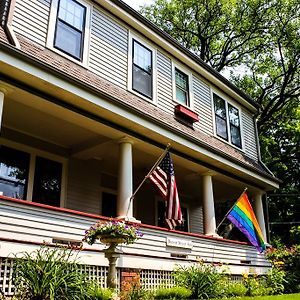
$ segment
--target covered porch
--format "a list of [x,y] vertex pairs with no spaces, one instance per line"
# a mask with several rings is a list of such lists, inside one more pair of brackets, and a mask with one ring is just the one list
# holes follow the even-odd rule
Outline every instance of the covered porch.
[[239,174],[227,168],[223,170],[220,162],[186,147],[178,142],[175,137],[171,140],[129,120],[120,119],[119,116],[94,107],[96,114],[82,113],[79,107],[64,105],[50,98],[45,98],[14,86],[6,84],[5,89],[1,94],[2,121],[1,126],[1,154],[0,193],[5,196],[58,207],[109,217],[125,218],[153,226],[164,227],[164,203],[150,182],[145,183],[132,202],[129,201],[131,195],[163,151],[163,148],[169,141],[172,145],[172,154],[181,205],[184,215],[185,222],[178,230],[186,232],[218,237],[215,225],[220,221],[246,186],[249,194],[255,201],[256,213],[265,236],[265,228],[261,197],[263,192],[248,174]]

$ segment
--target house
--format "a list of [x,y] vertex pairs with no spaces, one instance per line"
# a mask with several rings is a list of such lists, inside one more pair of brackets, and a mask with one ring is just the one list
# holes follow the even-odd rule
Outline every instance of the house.
[[[215,263],[225,263],[230,272],[237,275],[247,272],[264,273],[270,267],[265,257],[245,242],[221,238],[216,232],[216,226],[246,186],[253,202],[259,223],[266,237],[262,198],[265,192],[278,188],[279,182],[261,161],[255,121],[259,107],[252,99],[178,43],[120,0],[3,0],[0,6],[0,49],[1,53],[0,78],[0,258],[0,282],[5,293],[10,294],[13,288],[9,280],[13,266],[13,260],[3,260],[15,253],[34,250],[43,243],[53,244],[80,243],[86,229],[94,222],[112,216],[140,222],[144,236],[135,244],[121,247],[124,253],[118,262],[119,273],[130,270],[138,271],[149,288],[162,284],[172,284],[170,274],[176,264],[188,265],[199,260]],[[147,182],[137,194],[133,202],[129,202],[130,196],[163,151],[170,142],[180,199],[185,221],[184,225],[173,232],[163,227],[163,203],[152,184]],[[92,246],[83,244],[81,263],[91,277],[104,280],[107,270],[102,244],[98,243]]]

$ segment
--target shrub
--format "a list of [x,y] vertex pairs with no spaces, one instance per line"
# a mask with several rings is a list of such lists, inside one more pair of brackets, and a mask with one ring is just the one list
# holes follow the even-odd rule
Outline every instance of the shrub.
[[112,299],[113,293],[113,291],[109,289],[104,289],[99,286],[97,282],[90,282],[86,290],[86,300],[108,300]]
[[192,293],[191,291],[183,287],[173,287],[171,288],[161,288],[156,291],[154,295],[154,299],[173,299],[171,300],[180,299],[187,299],[191,297]]
[[272,269],[268,272],[266,282],[267,280],[267,284],[272,290],[272,295],[283,294],[284,292],[286,280],[285,279],[286,274],[285,271],[278,269],[280,268],[272,267]]
[[23,252],[20,257],[16,257],[16,263],[13,274],[13,282],[16,288],[17,294],[21,299],[32,300],[66,300],[70,299],[75,300],[80,300],[84,299],[85,293],[85,278],[79,271],[79,267],[73,258],[73,253],[71,250],[58,248],[52,249],[46,247],[42,247],[31,253]]
[[182,286],[188,289],[192,292],[191,299],[204,299],[216,297],[220,296],[221,292],[219,283],[224,276],[222,273],[218,273],[216,268],[212,265],[201,262],[197,265],[193,265],[188,267],[178,267],[174,272],[174,277],[175,281],[178,286]]
[[297,246],[287,247],[283,246],[279,248],[273,248],[269,249],[267,253],[267,257],[271,262],[273,267],[279,270],[284,271],[285,274],[283,283],[284,287],[284,293],[295,293],[300,291],[299,287],[300,283],[300,245],[295,245]]
[[228,281],[224,286],[224,295],[225,295],[229,297],[237,297],[245,296],[247,291],[247,289],[244,285],[244,284],[240,282],[236,282]]

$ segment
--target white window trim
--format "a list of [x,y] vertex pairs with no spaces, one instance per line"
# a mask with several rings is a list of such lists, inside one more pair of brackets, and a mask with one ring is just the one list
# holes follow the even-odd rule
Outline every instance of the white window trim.
[[[221,93],[216,91],[216,90],[211,89],[211,94],[212,112],[213,124],[214,136],[221,141],[231,146],[240,151],[245,152],[245,147],[243,130],[243,126],[242,113],[241,115],[242,110],[241,106],[236,103],[233,103],[230,99],[229,101],[228,97]],[[215,110],[214,104],[214,100],[213,95],[215,94],[221,98],[225,101],[226,115],[226,123],[228,135],[228,141],[218,136],[216,131]],[[231,140],[230,128],[228,112],[228,104],[232,105],[234,108],[238,109],[239,118],[240,124],[241,144],[241,148],[233,144]]]
[[[155,196],[155,226],[159,227],[158,226],[158,203],[160,202],[164,202],[164,200],[159,196]],[[186,223],[187,221],[188,232],[192,232],[190,230],[190,210],[189,205],[188,205],[184,203],[180,203],[180,206],[186,208],[187,210],[187,216]]]
[[[129,39],[128,46],[128,74],[127,87],[129,91],[143,99],[153,104],[157,104],[157,50],[153,47],[147,42],[145,40],[134,34],[129,30],[129,36],[128,34]],[[133,48],[132,50],[133,44],[133,40],[135,40],[146,47],[147,48],[152,51],[152,99],[151,99],[132,89],[132,67],[133,63],[132,58]]]
[[[192,72],[180,65],[172,61],[172,82],[173,98],[173,102],[184,106],[192,110],[194,110],[194,99],[193,86],[193,82],[192,78],[193,78]],[[176,100],[176,89],[175,72],[175,68],[179,70],[188,76],[189,96],[189,105],[186,105],[181,103]]]
[[36,156],[38,156],[58,162],[62,164],[61,190],[60,201],[60,207],[66,207],[67,187],[67,168],[68,162],[67,158],[61,157],[57,155],[41,150],[22,144],[8,140],[0,138],[0,144],[8,147],[28,153],[30,156],[29,169],[28,176],[27,191],[26,198],[28,202],[32,202],[32,198],[34,181],[35,166]]
[[49,20],[48,31],[46,43],[46,47],[57,53],[62,56],[82,66],[88,68],[88,57],[90,42],[91,15],[91,7],[85,2],[81,0],[75,0],[79,3],[86,8],[85,24],[84,31],[83,50],[82,57],[82,61],[78,60],[58,49],[54,47],[54,40],[56,20],[57,19],[58,5],[59,0],[52,0],[50,11]]

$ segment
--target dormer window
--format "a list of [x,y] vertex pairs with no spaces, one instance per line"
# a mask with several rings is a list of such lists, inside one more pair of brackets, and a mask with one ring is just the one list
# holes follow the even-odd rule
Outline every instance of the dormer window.
[[47,40],[47,47],[51,48],[54,51],[78,63],[87,64],[87,55],[89,35],[89,30],[90,8],[83,0],[52,0],[49,25],[49,30]]
[[81,60],[82,59],[84,31],[86,8],[80,4],[76,1],[72,0],[59,0],[56,27],[55,31],[54,46],[55,47],[77,59]]
[[184,105],[189,106],[189,79],[188,75],[179,70],[180,69],[175,68],[175,79],[176,93],[175,91],[176,101],[179,103]]
[[153,66],[152,51],[137,41],[133,39],[133,48],[132,55],[133,53],[132,72],[132,89],[137,92],[150,99],[152,99],[153,95],[153,86],[152,84],[153,80],[152,75],[153,77]]
[[213,94],[214,107],[215,119],[215,125],[216,135],[221,138],[235,146],[242,149],[241,129],[240,118],[240,113],[238,109],[223,99],[219,95]]

